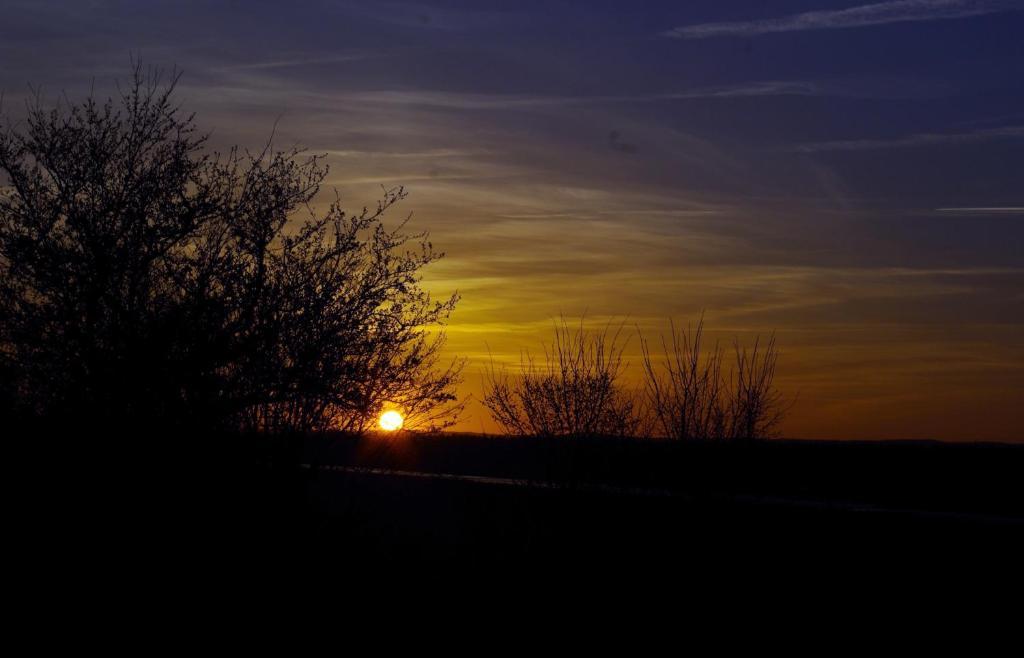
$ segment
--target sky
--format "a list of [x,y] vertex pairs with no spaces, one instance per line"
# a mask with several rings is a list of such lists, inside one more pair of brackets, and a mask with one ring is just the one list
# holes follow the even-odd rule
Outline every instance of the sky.
[[[425,272],[425,285],[440,297],[457,289],[463,297],[447,329],[449,353],[470,359],[462,392],[474,397],[459,430],[495,430],[478,401],[488,358],[515,366],[523,349],[538,350],[558,316],[624,321],[649,336],[704,315],[712,339],[747,343],[774,330],[782,351],[777,384],[796,401],[780,432],[796,438],[934,438],[946,440],[1024,440],[1024,0],[756,1],[575,1],[352,2],[341,0],[246,1],[0,0],[0,88],[10,113],[36,84],[46,96],[82,97],[93,86],[101,94],[130,73],[131,60],[184,72],[178,97],[218,144],[262,145],[276,126],[275,143],[328,154],[329,183],[353,209],[374,202],[383,186],[404,185],[410,194],[402,207],[448,256]],[[628,345],[629,378],[639,375],[639,340]]]

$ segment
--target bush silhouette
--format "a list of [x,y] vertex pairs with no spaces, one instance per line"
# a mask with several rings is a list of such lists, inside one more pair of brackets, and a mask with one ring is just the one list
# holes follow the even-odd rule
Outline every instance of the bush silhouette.
[[555,326],[552,344],[544,346],[543,361],[539,362],[528,353],[521,358],[521,374],[514,377],[504,369],[499,370],[492,363],[486,374],[483,403],[506,433],[520,436],[567,437],[608,436],[637,436],[643,419],[636,396],[622,385],[621,376],[625,365],[623,358],[624,343],[621,339],[621,327],[614,331],[609,327],[595,331],[585,329],[582,320],[579,329],[571,329],[563,317]]
[[657,433],[675,439],[756,439],[769,437],[781,421],[788,408],[781,394],[774,386],[774,376],[779,355],[774,334],[763,344],[759,336],[751,349],[741,348],[738,342],[734,342],[734,364],[728,375],[723,377],[724,351],[717,343],[709,353],[702,354],[704,322],[702,317],[695,327],[677,330],[671,322],[669,338],[661,337],[662,354],[660,360],[652,354],[649,343],[641,337],[647,406]]
[[420,285],[420,269],[441,257],[424,235],[384,226],[384,215],[406,195],[401,188],[386,190],[377,206],[348,215],[336,200],[319,214],[310,205],[328,171],[321,158],[295,150],[211,152],[191,117],[173,103],[177,75],[165,78],[136,66],[130,85],[114,99],[45,107],[37,97],[20,124],[4,119],[0,137],[0,370],[5,376],[2,405],[25,419],[74,418],[76,423],[128,426],[155,424],[270,430],[365,429],[386,404],[403,408],[412,426],[445,426],[459,409],[454,393],[462,362],[438,365],[443,332],[428,333],[446,320],[458,296],[435,302]]

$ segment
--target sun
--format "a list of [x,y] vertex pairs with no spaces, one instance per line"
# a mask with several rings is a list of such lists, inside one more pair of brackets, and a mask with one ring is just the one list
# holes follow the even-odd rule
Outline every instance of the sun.
[[380,428],[386,431],[396,431],[402,428],[404,421],[403,417],[398,411],[392,410],[383,412],[378,421]]

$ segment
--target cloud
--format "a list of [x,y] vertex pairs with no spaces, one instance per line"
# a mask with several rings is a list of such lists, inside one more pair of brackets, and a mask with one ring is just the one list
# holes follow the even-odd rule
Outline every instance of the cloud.
[[[301,93],[303,98],[380,106],[417,107],[464,111],[477,110],[514,110],[591,105],[646,103],[665,101],[785,96],[848,95],[839,90],[825,89],[814,83],[799,81],[765,81],[735,85],[697,88],[685,91],[626,95],[607,95],[573,96],[484,93],[465,93],[425,90],[359,90],[325,93],[281,90],[293,96]],[[253,97],[266,98],[269,94],[267,89],[236,89],[220,89],[225,93],[241,93]]]
[[223,72],[253,70],[260,70],[303,67],[332,63],[339,63],[364,60],[374,55],[364,53],[317,56],[289,59],[280,59],[217,67],[209,70],[216,72]]
[[753,36],[771,33],[864,27],[894,23],[963,18],[1024,8],[1024,3],[1019,0],[895,0],[852,7],[844,9],[811,11],[779,18],[736,22],[707,23],[678,27],[667,32],[665,36],[686,39],[698,39],[722,36]]
[[922,133],[887,139],[871,139],[831,141],[801,144],[794,149],[801,153],[811,153],[835,151],[865,151],[883,149],[920,147],[949,144],[965,144],[1024,137],[1024,126],[1007,126],[962,133]]
[[1014,207],[1007,206],[1003,207],[967,207],[945,208],[938,208],[935,212],[946,215],[969,216],[1024,216],[1024,207]]

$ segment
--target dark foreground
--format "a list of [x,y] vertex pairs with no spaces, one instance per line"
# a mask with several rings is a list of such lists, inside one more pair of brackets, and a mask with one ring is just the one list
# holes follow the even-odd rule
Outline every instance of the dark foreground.
[[283,440],[243,439],[218,452],[207,450],[202,466],[177,452],[175,460],[115,464],[127,478],[98,479],[92,467],[80,468],[70,487],[45,468],[20,472],[37,487],[19,492],[23,513],[31,502],[50,505],[47,515],[28,513],[38,535],[52,532],[46,548],[74,546],[81,557],[95,549],[99,560],[133,565],[132,569],[266,575],[269,568],[304,579],[371,577],[409,573],[447,576],[574,578],[705,584],[765,578],[827,583],[896,577],[939,585],[954,580],[991,584],[1018,576],[1024,542],[1024,446],[922,443],[767,442],[729,445],[607,440],[563,441],[515,440],[468,436],[419,437],[407,436],[353,438],[328,436]]
[[1024,450],[1016,446],[877,443],[780,442],[731,445],[595,440],[574,443],[452,436],[434,437],[317,438],[306,443],[303,455],[306,511],[317,522],[310,538],[322,551],[400,564],[421,561],[492,567],[598,568],[605,571],[693,570],[694,565],[816,565],[849,571],[941,561],[949,567],[973,553],[992,561],[1019,556],[1024,526]]

